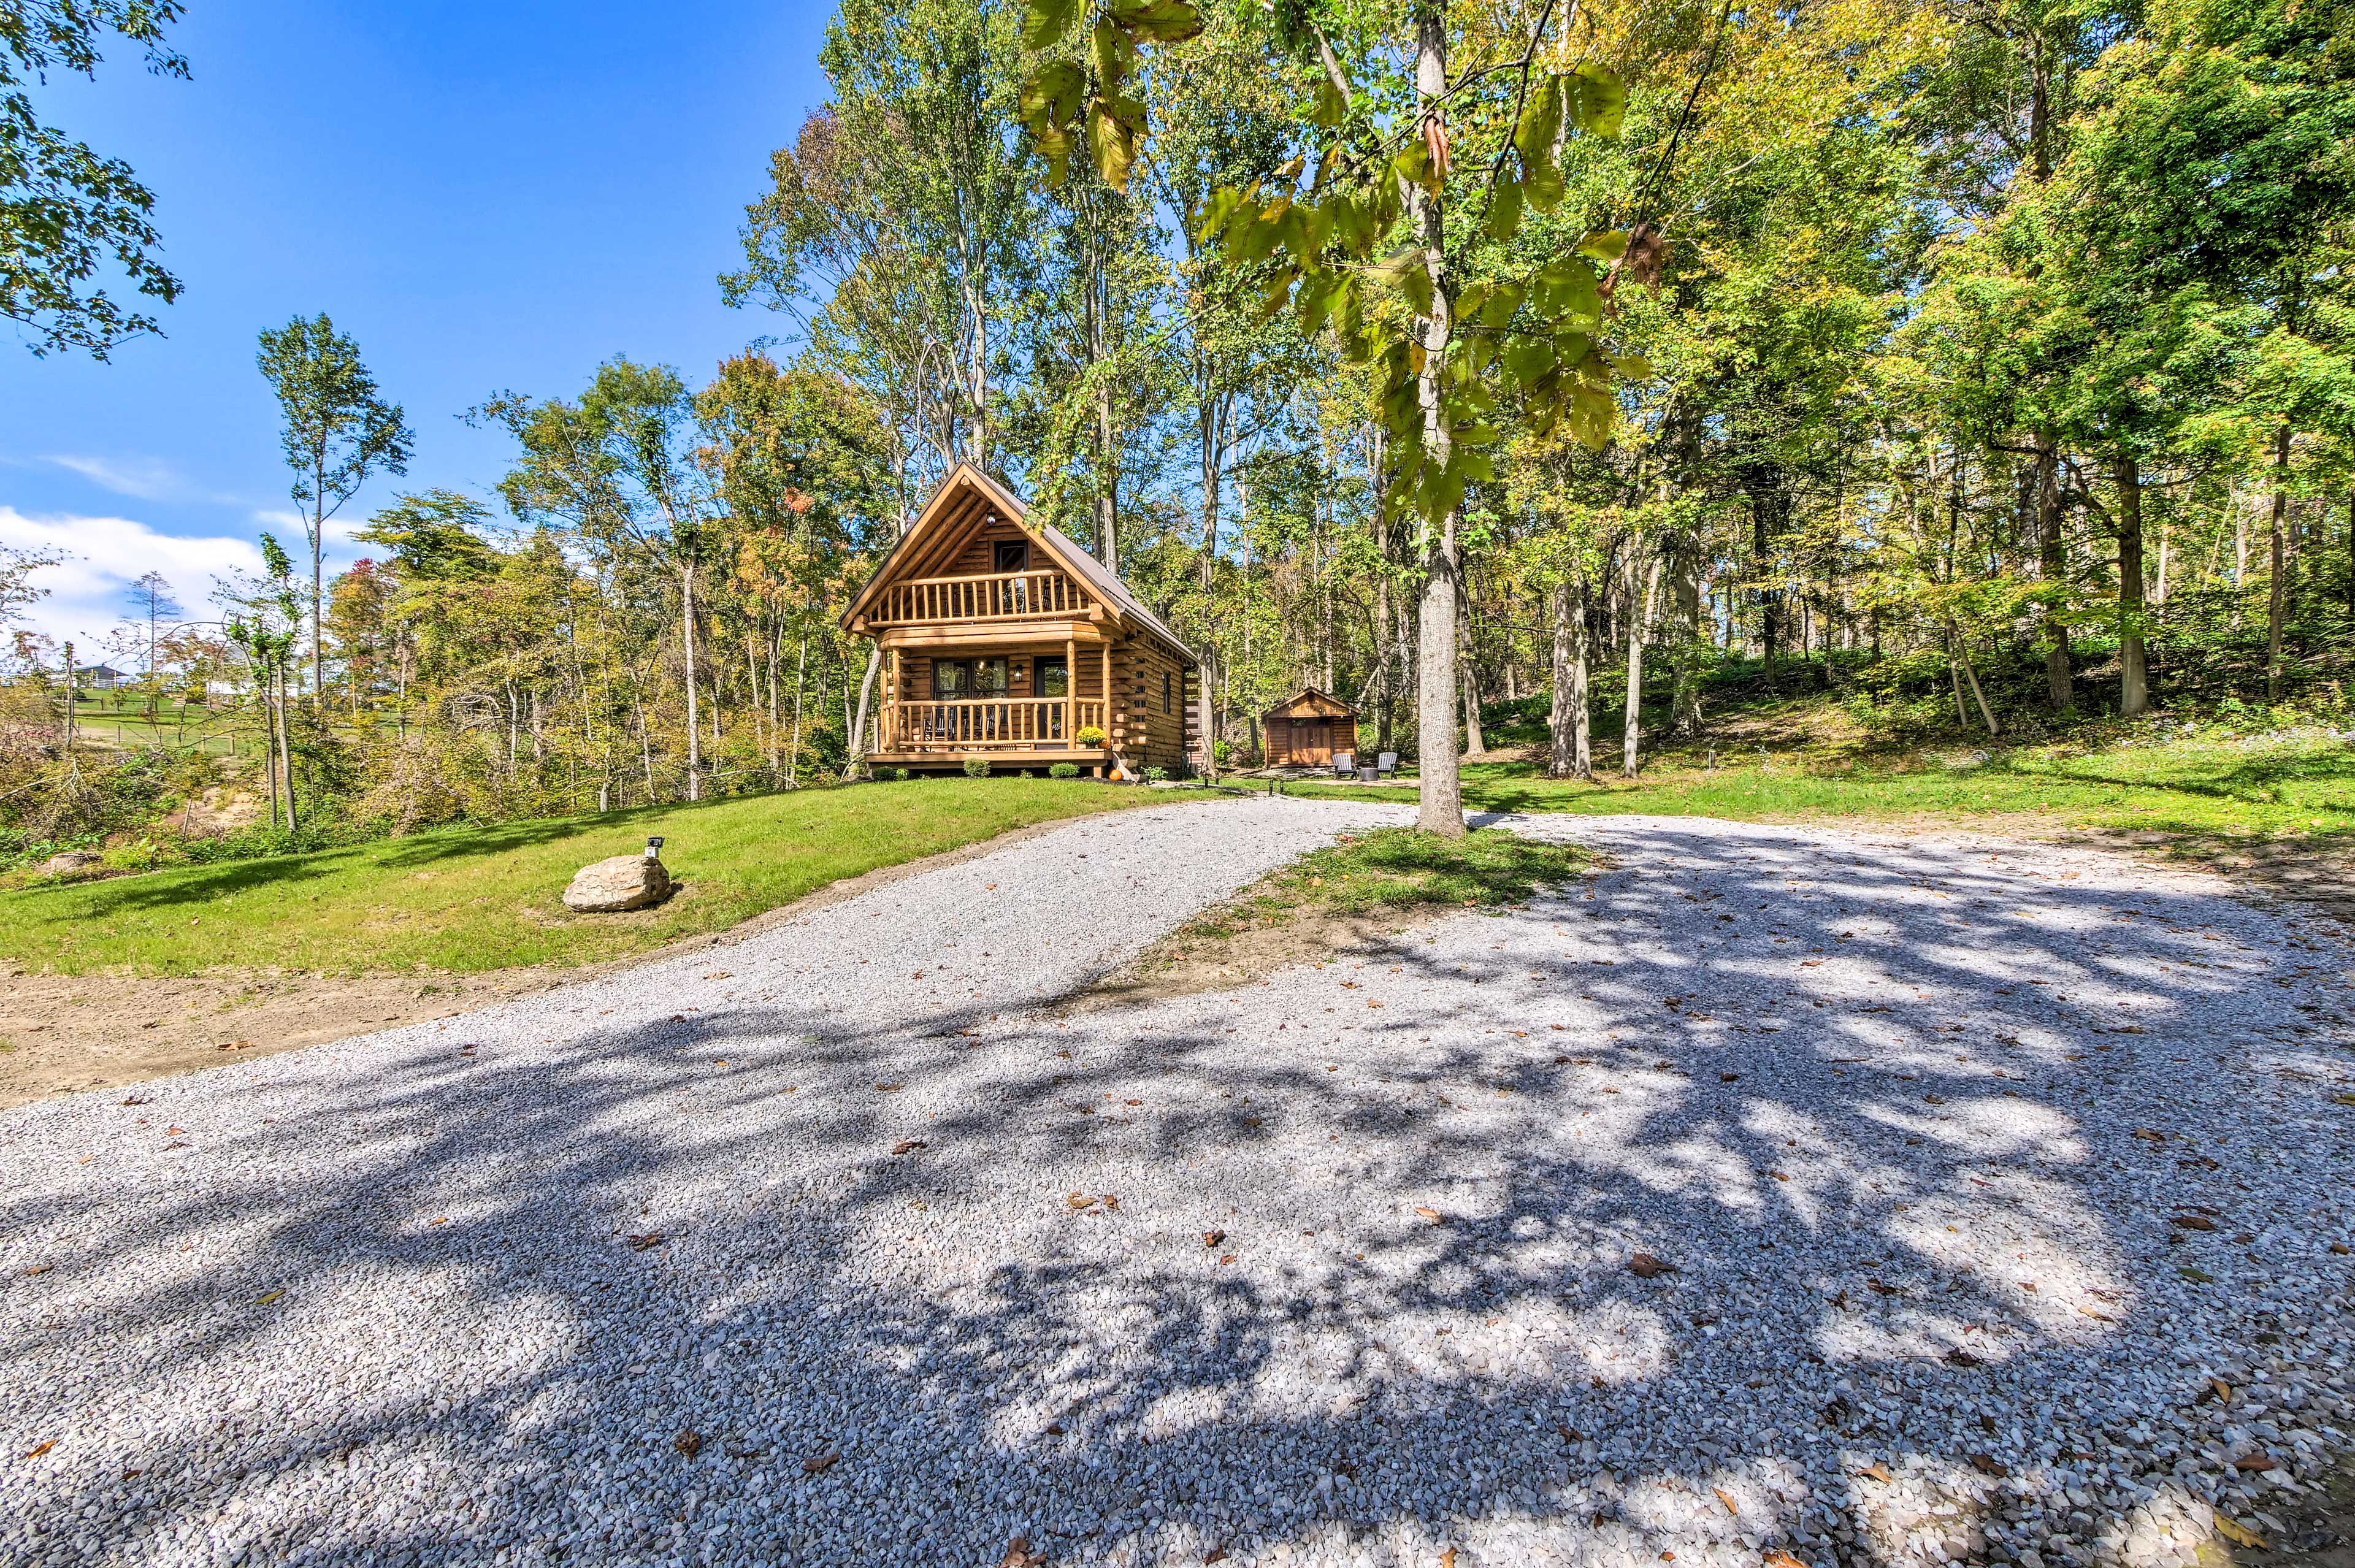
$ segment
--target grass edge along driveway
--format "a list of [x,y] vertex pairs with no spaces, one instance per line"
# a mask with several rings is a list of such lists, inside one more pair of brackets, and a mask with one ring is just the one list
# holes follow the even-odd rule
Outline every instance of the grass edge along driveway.
[[[820,789],[569,818],[463,825],[342,848],[0,893],[0,959],[37,972],[188,975],[230,967],[335,974],[469,973],[530,965],[574,965],[611,959],[734,925],[843,879],[969,845],[1027,826],[1203,796],[1081,781],[959,777]],[[640,850],[650,834],[665,837],[664,859],[682,887],[663,907],[620,915],[573,915],[559,898],[574,869],[600,858]]]

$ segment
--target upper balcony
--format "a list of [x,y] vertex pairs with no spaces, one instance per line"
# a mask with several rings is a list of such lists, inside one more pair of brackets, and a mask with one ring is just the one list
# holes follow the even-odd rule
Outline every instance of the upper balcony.
[[1004,622],[1087,618],[1098,601],[1083,585],[1060,571],[1044,570],[987,575],[911,579],[886,585],[864,618],[869,626],[879,628],[957,622]]

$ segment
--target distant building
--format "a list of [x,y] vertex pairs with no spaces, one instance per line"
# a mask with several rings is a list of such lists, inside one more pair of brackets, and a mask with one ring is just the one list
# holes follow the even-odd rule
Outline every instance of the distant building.
[[122,685],[131,683],[136,677],[102,665],[78,668],[75,673],[79,685],[99,690],[112,690]]

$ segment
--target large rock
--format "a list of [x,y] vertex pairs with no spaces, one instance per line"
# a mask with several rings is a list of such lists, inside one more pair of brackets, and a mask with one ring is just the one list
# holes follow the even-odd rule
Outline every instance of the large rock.
[[85,851],[68,851],[56,854],[47,859],[39,868],[41,873],[53,876],[81,871],[101,865],[102,857],[98,854]]
[[673,882],[661,860],[641,854],[623,854],[581,868],[563,894],[564,904],[578,912],[617,912],[647,907],[662,901],[672,891]]

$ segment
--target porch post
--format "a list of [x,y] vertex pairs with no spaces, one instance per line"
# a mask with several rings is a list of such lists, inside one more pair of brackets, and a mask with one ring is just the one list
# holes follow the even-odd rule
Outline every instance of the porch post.
[[1062,736],[1067,747],[1076,745],[1075,709],[1077,679],[1076,638],[1070,636],[1067,640],[1066,672],[1066,696],[1064,701],[1064,721],[1062,727]]
[[1105,731],[1108,746],[1113,746],[1115,760],[1118,753],[1116,745],[1113,745],[1114,739],[1113,699],[1113,664],[1111,642],[1108,638],[1103,645],[1101,662],[1103,707],[1103,720],[1102,728]]

